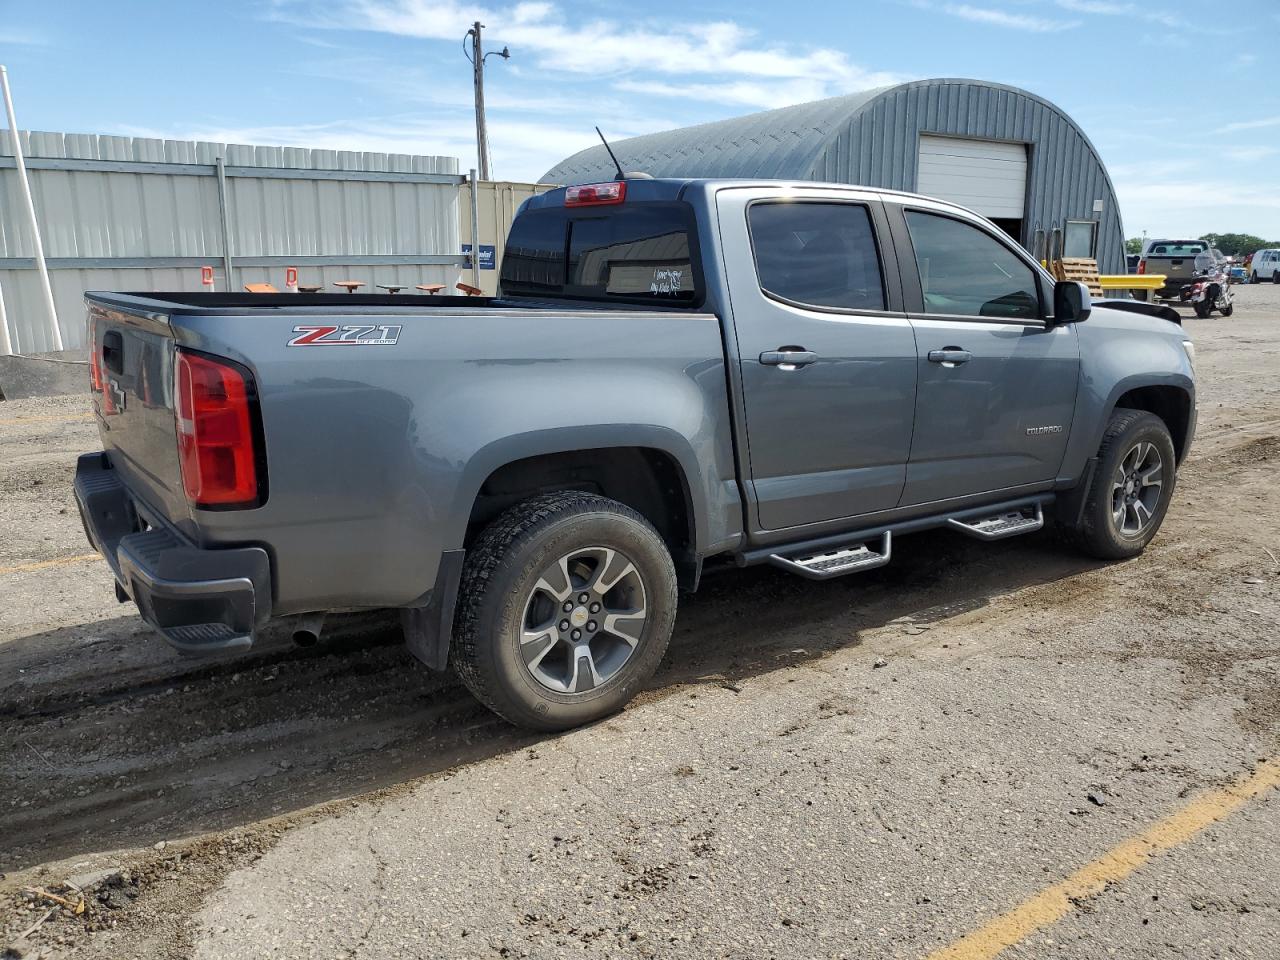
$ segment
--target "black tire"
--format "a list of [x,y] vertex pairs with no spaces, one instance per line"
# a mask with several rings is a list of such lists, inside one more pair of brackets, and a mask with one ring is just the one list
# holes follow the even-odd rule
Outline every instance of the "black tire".
[[[1099,449],[1098,462],[1085,502],[1079,525],[1067,531],[1068,538],[1087,555],[1106,560],[1126,559],[1141,554],[1161,526],[1171,500],[1176,481],[1176,463],[1173,442],[1167,426],[1160,418],[1146,411],[1119,408],[1111,415]],[[1162,463],[1161,486],[1158,500],[1147,523],[1137,532],[1127,535],[1120,530],[1115,517],[1113,496],[1117,471],[1139,444],[1149,443],[1157,448]]]
[[1222,317],[1226,318],[1232,316],[1234,309],[1234,303],[1232,302],[1223,307],[1218,309]]
[[1272,284],[1280,284],[1280,269],[1273,271],[1272,280]]
[[1196,316],[1201,319],[1206,319],[1210,317],[1213,311],[1213,303],[1209,300],[1199,301],[1193,304],[1193,309]]
[[[591,493],[568,491],[541,495],[511,507],[490,524],[469,549],[461,581],[451,661],[460,678],[477,699],[513,724],[542,732],[567,729],[607,716],[624,707],[653,673],[666,652],[677,609],[677,586],[673,561],[661,536],[640,514],[623,504]],[[616,550],[629,563],[639,581],[646,613],[638,638],[619,667],[598,686],[576,692],[558,692],[545,685],[525,663],[521,635],[545,571],[568,553],[596,549]],[[594,678],[596,661],[579,660],[565,635],[565,670],[589,667]],[[618,639],[603,629],[587,646],[599,639]]]
[[1248,283],[1252,285],[1260,282],[1258,275],[1256,271],[1252,271],[1249,276]]

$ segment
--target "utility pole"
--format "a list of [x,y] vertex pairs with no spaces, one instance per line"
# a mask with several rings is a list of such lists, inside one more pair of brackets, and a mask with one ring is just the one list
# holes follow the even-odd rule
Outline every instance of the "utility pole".
[[8,81],[7,69],[0,64],[0,90],[2,94],[10,132],[16,169],[22,196],[31,228],[34,257],[41,281],[41,288],[51,327],[51,341],[55,350],[62,351],[64,347],[51,288],[38,221],[34,205]]
[[484,54],[482,47],[482,31],[485,25],[476,20],[464,39],[464,50],[473,66],[473,75],[479,179],[483,181],[490,181],[491,173],[484,101],[484,62],[488,55],[496,55],[508,60],[510,56],[507,46],[500,52]]

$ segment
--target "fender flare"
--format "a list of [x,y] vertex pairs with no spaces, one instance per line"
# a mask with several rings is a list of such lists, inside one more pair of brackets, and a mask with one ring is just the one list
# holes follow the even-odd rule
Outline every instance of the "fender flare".
[[706,480],[695,451],[689,440],[671,428],[653,424],[633,423],[552,428],[502,437],[478,449],[464,466],[449,515],[454,519],[454,527],[449,532],[448,542],[461,548],[465,535],[467,521],[485,480],[503,466],[532,457],[570,453],[587,450],[617,448],[642,448],[653,449],[670,457],[678,468],[689,513],[693,552],[698,555],[709,540],[707,505],[705,501]]
[[[1182,374],[1170,374],[1159,376],[1148,374],[1138,374],[1123,379],[1113,386],[1103,407],[1104,413],[1096,431],[1091,449],[1096,451],[1100,446],[1111,416],[1117,408],[1119,399],[1130,391],[1146,387],[1174,387],[1186,394],[1190,405],[1194,409],[1195,395],[1194,381]],[[1178,451],[1180,457],[1184,451]]]

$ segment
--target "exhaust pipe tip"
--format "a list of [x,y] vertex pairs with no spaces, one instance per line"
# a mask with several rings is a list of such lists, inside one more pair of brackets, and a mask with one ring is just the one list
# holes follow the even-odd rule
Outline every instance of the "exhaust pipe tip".
[[312,647],[319,642],[326,616],[326,612],[318,612],[299,616],[294,626],[292,637],[294,643],[300,647]]

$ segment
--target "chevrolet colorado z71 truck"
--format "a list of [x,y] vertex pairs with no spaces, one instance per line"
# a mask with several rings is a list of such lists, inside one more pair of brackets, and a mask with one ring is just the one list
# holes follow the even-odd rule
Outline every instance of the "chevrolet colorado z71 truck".
[[571,727],[617,710],[639,690],[666,652],[680,589],[695,590],[704,568],[765,563],[818,580],[885,565],[900,534],[943,526],[988,541],[1033,531],[1054,520],[1090,555],[1114,559],[1140,554],[1162,523],[1196,424],[1192,344],[1163,308],[1130,302],[1091,304],[1081,284],[1059,283],[990,222],[947,202],[880,190],[815,183],[626,179],[555,190],[526,201],[511,229],[497,299],[226,294],[88,293],[93,395],[104,451],[81,456],[74,485],[88,535],[145,619],[185,652],[246,648],[269,617],[294,617],[312,639],[323,611],[397,607],[411,652],[433,670],[451,665],[480,700],[514,723],[545,730]]

